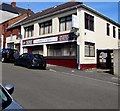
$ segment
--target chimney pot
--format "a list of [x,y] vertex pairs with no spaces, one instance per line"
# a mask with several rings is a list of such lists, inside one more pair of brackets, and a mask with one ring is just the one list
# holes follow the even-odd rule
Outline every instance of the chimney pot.
[[11,2],[12,7],[16,7],[16,2]]

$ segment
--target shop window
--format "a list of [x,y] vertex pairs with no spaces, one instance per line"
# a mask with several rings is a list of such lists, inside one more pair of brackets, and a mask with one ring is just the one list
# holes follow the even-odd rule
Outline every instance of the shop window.
[[114,25],[113,27],[113,36],[115,39],[116,35],[116,30],[115,32],[116,29]]
[[34,25],[30,26],[25,28],[25,37],[27,38],[28,37],[32,37],[33,35],[34,29]]
[[93,31],[94,31],[94,16],[90,15],[86,13],[85,14],[85,29],[87,29]]
[[95,43],[85,42],[85,57],[95,57]]
[[48,56],[76,56],[76,44],[75,43],[72,43],[68,44],[58,44],[54,45],[56,44],[52,45],[48,45]]
[[107,29],[106,27],[107,33],[108,37],[110,34],[110,24],[107,23]]
[[39,24],[40,29],[39,32],[40,35],[52,33],[52,20],[42,23]]
[[69,16],[60,18],[59,20],[60,28],[60,32],[63,31],[71,30],[72,28],[72,15]]

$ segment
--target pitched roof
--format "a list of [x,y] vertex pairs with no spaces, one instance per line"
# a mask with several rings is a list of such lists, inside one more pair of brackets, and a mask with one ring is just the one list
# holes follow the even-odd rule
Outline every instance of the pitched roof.
[[11,12],[17,14],[23,14],[28,12],[28,10],[23,8],[17,7],[18,6],[13,7],[12,5],[4,3],[0,3],[0,10]]
[[23,20],[16,24],[11,27],[8,28],[12,28],[20,25],[26,24],[32,22],[36,20],[38,20],[42,18],[50,16],[50,15],[60,13],[62,11],[74,9],[80,7],[88,10],[98,15],[108,21],[109,21],[114,24],[120,27],[120,24],[119,24],[116,22],[107,17],[91,8],[90,8],[86,6],[81,2],[69,2],[53,7],[47,9],[34,14]]
[[[30,16],[24,20],[17,24],[15,26],[26,23],[34,21],[40,18],[40,17],[47,16],[50,14],[56,13],[57,12],[61,10],[68,9],[82,4],[82,2],[69,2],[56,6],[52,7],[47,9],[34,14]],[[13,25],[13,27],[14,27],[14,26]]]

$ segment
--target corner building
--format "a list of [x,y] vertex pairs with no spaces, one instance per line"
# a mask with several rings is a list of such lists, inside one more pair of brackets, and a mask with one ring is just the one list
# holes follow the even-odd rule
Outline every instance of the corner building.
[[[38,53],[43,55],[46,56],[47,63],[62,66],[81,69],[81,70],[90,68],[94,68],[98,66],[99,61],[101,66],[107,61],[107,55],[109,51],[111,56],[112,54],[112,50],[114,49],[118,49],[118,42],[120,38],[120,24],[119,24],[108,18],[96,11],[86,6],[80,2],[68,2],[63,4],[62,4],[42,11],[35,14],[22,21],[17,25],[21,25],[21,33],[23,37],[21,41],[21,54],[27,52],[34,53]],[[111,62],[112,64],[112,59]]]

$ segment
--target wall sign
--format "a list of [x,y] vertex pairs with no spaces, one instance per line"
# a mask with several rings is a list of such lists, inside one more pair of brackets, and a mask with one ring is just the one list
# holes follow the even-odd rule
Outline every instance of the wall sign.
[[27,40],[23,40],[22,44],[25,45],[32,45],[46,43],[54,42],[63,41],[69,41],[70,37],[70,34],[62,34],[64,35],[59,35],[57,36],[44,38],[34,39]]
[[40,39],[37,39],[33,40],[33,44],[37,44],[44,43],[54,42],[58,41],[58,37],[56,36],[57,37],[52,37]]
[[32,45],[33,44],[33,40],[23,40],[23,45]]
[[60,35],[58,41],[68,41],[69,39],[69,35],[67,34],[63,35]]

